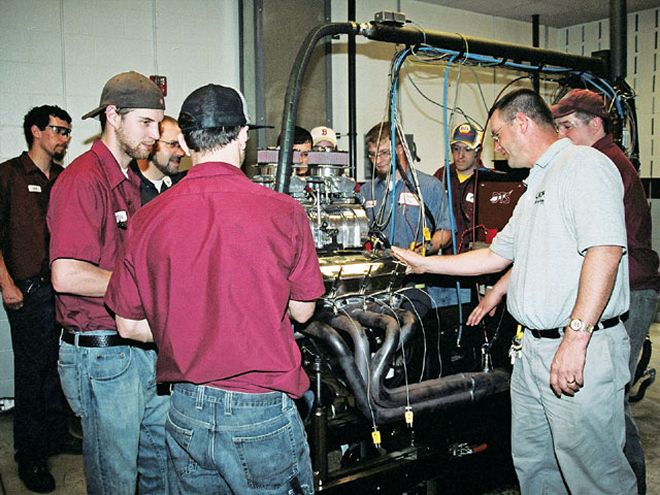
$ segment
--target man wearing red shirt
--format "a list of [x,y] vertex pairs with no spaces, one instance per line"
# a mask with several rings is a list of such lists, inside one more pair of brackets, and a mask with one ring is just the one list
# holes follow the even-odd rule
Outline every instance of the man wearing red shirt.
[[148,158],[159,135],[158,124],[163,117],[164,99],[157,86],[146,77],[134,71],[113,76],[105,85],[99,106],[82,118],[99,116],[102,128],[101,138],[93,143],[91,150],[83,154],[62,172],[52,192],[47,219],[51,234],[50,254],[53,286],[57,294],[57,316],[64,329],[60,344],[59,369],[63,390],[74,412],[81,417],[84,436],[83,455],[88,494],[134,495],[137,487],[142,495],[167,493],[164,424],[169,397],[157,395],[155,377],[156,348],[119,337],[113,317],[104,305],[103,300],[114,264],[125,239],[127,227],[140,205],[140,180],[129,167],[130,160]]
[[307,216],[301,205],[289,197],[253,183],[241,172],[249,126],[243,95],[229,87],[210,84],[193,92],[183,103],[179,117],[181,147],[191,155],[193,168],[178,184],[146,205],[135,217],[128,233],[127,245],[113,272],[105,302],[115,313],[121,336],[158,344],[158,381],[174,382],[166,427],[170,482],[180,493],[305,494],[313,492],[313,479],[304,427],[291,398],[300,398],[309,386],[289,318],[305,323],[314,313],[315,300],[325,292]]
[[[651,220],[650,211],[641,182],[633,165],[614,141],[608,130],[608,111],[601,96],[591,91],[578,89],[570,92],[551,109],[560,137],[567,137],[575,144],[593,147],[607,156],[619,170],[624,188],[624,205],[629,269],[630,301],[628,316],[624,324],[630,340],[630,352],[629,364],[631,380],[634,376],[642,345],[654,318],[660,289],[659,260],[651,245]],[[626,438],[624,452],[637,478],[637,488],[640,495],[646,493],[645,462],[638,431],[626,397],[625,406],[625,432]],[[483,316],[497,306],[507,292],[510,275],[510,270],[497,283],[468,318],[468,324],[477,324]]]
[[[624,185],[624,205],[628,247],[630,294],[630,305],[628,319],[624,324],[630,338],[631,349],[629,365],[632,381],[635,373],[640,352],[650,327],[654,320],[660,287],[660,277],[658,273],[659,259],[651,244],[651,218],[650,209],[639,177],[633,165],[616,143],[608,129],[608,121],[609,113],[602,97],[597,93],[583,89],[575,89],[570,92],[552,108],[553,116],[561,137],[568,137],[573,143],[592,147],[600,151],[612,160],[619,171]],[[624,451],[637,477],[639,495],[646,493],[645,470],[645,461],[638,430],[627,400],[625,404],[626,426],[626,442]]]

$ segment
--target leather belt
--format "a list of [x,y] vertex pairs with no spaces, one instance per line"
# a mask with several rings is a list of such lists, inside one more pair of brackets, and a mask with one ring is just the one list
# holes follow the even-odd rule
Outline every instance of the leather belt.
[[65,330],[62,334],[62,341],[72,345],[77,345],[81,347],[99,348],[119,346],[130,346],[137,347],[148,350],[155,349],[155,345],[152,343],[144,343],[133,340],[123,338],[117,334],[103,335],[87,335],[83,332],[76,332],[76,333]]
[[[543,330],[532,329],[526,328],[535,338],[542,338],[557,339],[562,335],[560,331],[564,328],[555,328],[551,329]],[[596,331],[605,329],[610,328],[625,320],[627,316],[627,312],[626,314],[618,316],[605,320],[600,321],[595,327],[593,331]]]
[[25,279],[15,281],[15,284],[21,291],[25,296],[28,296],[40,288],[51,284],[50,273],[45,275],[39,275]]

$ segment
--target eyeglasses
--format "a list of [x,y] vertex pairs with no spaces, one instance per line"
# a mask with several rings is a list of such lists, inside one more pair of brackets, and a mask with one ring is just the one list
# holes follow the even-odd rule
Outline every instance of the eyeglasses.
[[501,137],[500,135],[505,126],[512,124],[513,120],[506,122],[499,127],[495,132],[495,130],[491,132],[491,136],[494,143],[499,143]]
[[583,121],[578,119],[571,120],[568,119],[560,121],[555,121],[556,128],[560,132],[562,131],[567,132],[575,128],[580,127],[584,124],[588,124],[589,121]]
[[165,144],[170,148],[174,150],[178,149],[182,148],[181,147],[178,141],[167,141],[159,139],[158,141]]
[[70,128],[61,126],[53,125],[47,125],[46,128],[50,128],[52,131],[61,136],[67,137],[71,135],[72,129]]
[[388,158],[391,156],[391,152],[388,148],[388,150],[384,150],[377,153],[373,153],[373,152],[368,153],[368,156],[370,160],[374,160],[382,158]]

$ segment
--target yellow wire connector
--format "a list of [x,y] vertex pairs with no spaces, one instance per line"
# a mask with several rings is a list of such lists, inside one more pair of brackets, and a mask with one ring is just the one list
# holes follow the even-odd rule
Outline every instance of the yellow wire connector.
[[381,444],[381,436],[380,432],[375,425],[371,434],[373,443],[376,448],[380,448]]
[[405,409],[404,415],[405,421],[408,427],[412,428],[413,426],[414,413],[413,412],[411,406],[407,406]]
[[431,240],[431,233],[429,228],[428,227],[424,227],[423,230],[423,237],[426,242],[430,242]]

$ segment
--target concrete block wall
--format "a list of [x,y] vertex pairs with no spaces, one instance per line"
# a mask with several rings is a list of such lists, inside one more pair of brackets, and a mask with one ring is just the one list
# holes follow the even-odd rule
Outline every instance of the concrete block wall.
[[[79,116],[97,105],[103,83],[114,74],[128,70],[168,76],[167,113],[176,116],[183,98],[195,88],[211,81],[239,86],[239,22],[238,1],[227,0],[1,0],[0,5],[0,117],[0,162],[15,156],[25,148],[21,125],[22,117],[30,107],[46,103],[57,104],[68,110],[73,117],[74,132],[65,165],[87,148],[100,130],[97,121],[81,121]],[[643,170],[643,177],[660,177],[659,146],[652,143],[660,122],[657,82],[658,70],[658,9],[629,15],[629,74],[638,65],[631,82],[644,104],[639,104]],[[413,20],[426,28],[522,44],[531,45],[531,23],[471,13],[416,0],[364,0],[357,3],[357,20],[370,20],[375,12],[383,10],[402,10]],[[364,130],[382,118],[385,105],[388,69],[393,51],[392,45],[373,43],[358,36],[358,130]],[[441,112],[426,102],[411,85],[403,85],[402,90],[405,124],[415,135],[424,171],[433,172],[442,162],[444,147],[440,134]],[[507,71],[458,68],[450,76],[450,101],[478,120],[485,121],[486,112],[500,88],[512,77]],[[562,29],[542,28],[541,47],[586,54],[609,46],[609,28],[607,20]],[[333,41],[333,113],[336,129],[344,134],[347,130],[345,39]],[[4,313],[0,308],[0,397],[13,395],[9,330]],[[415,79],[422,91],[437,101],[442,101],[441,79],[422,68],[415,68]],[[347,18],[346,1],[331,0],[333,20],[342,21]],[[655,224],[660,226],[660,206],[653,203]],[[485,159],[491,160],[490,140],[486,140]]]
[[[238,3],[233,0],[187,0],[183,2],[175,0],[1,0],[0,5],[0,145],[0,163],[19,154],[26,146],[22,131],[22,118],[31,107],[43,104],[56,104],[67,110],[73,118],[73,133],[65,165],[88,148],[100,129],[97,120],[83,121],[79,118],[98,104],[103,85],[114,74],[133,69],[146,75],[165,75],[168,79],[167,113],[177,117],[182,100],[194,89],[210,82],[240,86],[239,51],[239,20]],[[4,311],[0,308],[0,397],[13,396],[13,367],[9,329]]]

